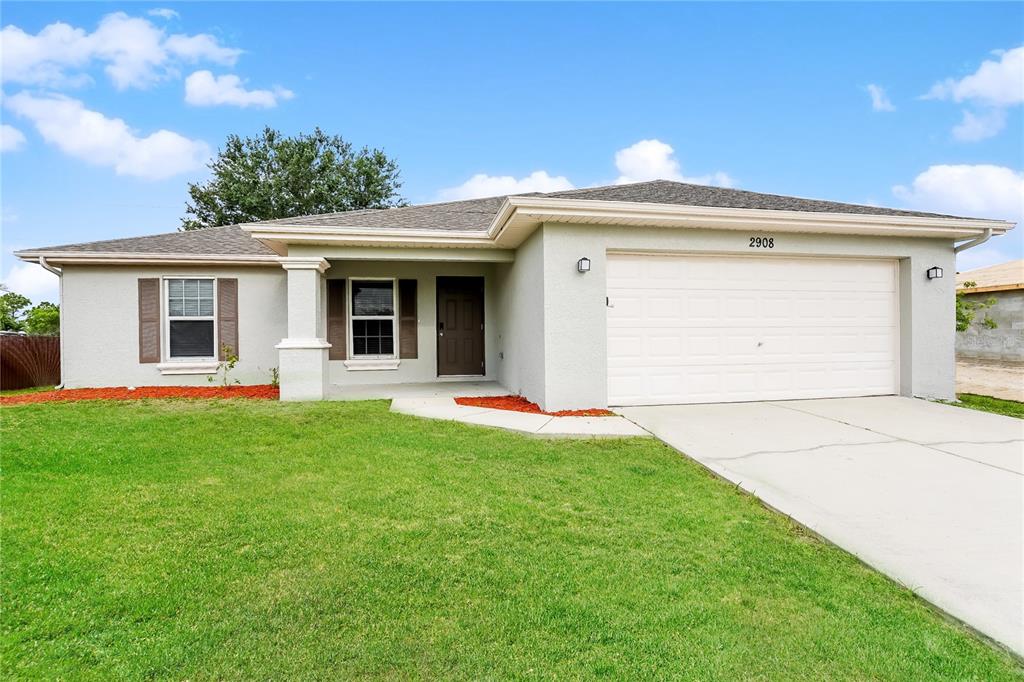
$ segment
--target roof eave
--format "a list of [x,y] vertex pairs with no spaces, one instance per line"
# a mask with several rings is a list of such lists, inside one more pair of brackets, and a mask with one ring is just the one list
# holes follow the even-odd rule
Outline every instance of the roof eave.
[[382,246],[428,246],[458,248],[495,248],[494,242],[485,230],[465,230],[461,231],[432,229],[355,227],[337,227],[290,225],[250,223],[240,226],[253,237],[267,243],[317,243],[359,246],[377,245]]
[[14,252],[15,256],[25,262],[38,263],[41,256],[52,265],[136,265],[232,265],[255,266],[278,266],[278,256],[274,255],[153,253],[94,252],[38,250],[23,250]]

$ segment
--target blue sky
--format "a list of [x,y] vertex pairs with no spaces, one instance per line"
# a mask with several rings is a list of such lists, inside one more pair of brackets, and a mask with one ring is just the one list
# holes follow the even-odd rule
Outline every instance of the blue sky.
[[[381,147],[401,163],[404,197],[415,203],[458,197],[667,177],[777,193],[1020,220],[1024,211],[1024,76],[1024,4],[527,4],[3,3],[3,28],[2,274],[7,283],[35,298],[52,297],[53,281],[36,266],[20,265],[9,255],[13,249],[175,230],[183,213],[187,183],[205,178],[204,162],[229,133],[257,134],[265,124],[292,134],[319,126],[358,145]],[[965,253],[961,269],[1022,257],[1022,229]]]

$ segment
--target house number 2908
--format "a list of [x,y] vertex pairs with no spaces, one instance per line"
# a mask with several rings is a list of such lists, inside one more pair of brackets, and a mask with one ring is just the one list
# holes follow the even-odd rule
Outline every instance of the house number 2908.
[[769,249],[774,248],[774,237],[762,237],[750,237],[749,248],[764,248]]

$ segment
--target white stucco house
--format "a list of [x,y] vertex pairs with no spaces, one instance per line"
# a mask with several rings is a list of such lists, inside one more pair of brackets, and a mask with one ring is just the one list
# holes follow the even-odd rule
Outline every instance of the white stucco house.
[[193,231],[23,250],[18,257],[60,271],[64,386],[69,387],[206,383],[224,346],[236,349],[239,361],[233,375],[245,383],[269,383],[272,368],[279,368],[282,400],[314,400],[343,394],[347,386],[479,379],[494,381],[550,410],[611,406],[898,394],[939,398],[954,398],[954,252],[1011,229],[1012,223],[781,196],[663,181],[301,217]]

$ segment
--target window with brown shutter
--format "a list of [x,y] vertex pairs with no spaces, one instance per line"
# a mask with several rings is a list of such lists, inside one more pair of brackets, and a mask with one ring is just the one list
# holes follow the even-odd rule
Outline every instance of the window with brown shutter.
[[160,308],[160,278],[139,278],[138,283],[139,350],[139,363],[157,363],[161,361],[160,330],[161,323]]
[[167,312],[167,359],[174,361],[182,361],[213,360],[219,356],[216,340],[215,282],[213,278],[170,278],[166,280]]
[[347,336],[346,295],[346,279],[327,279],[327,342],[331,344],[328,356],[330,360],[347,360]]
[[238,320],[238,280],[234,278],[217,278],[217,322],[219,346],[218,353],[219,360],[224,361],[229,353],[239,357]]
[[417,358],[418,349],[417,288],[417,279],[401,279],[399,283],[399,357],[403,359],[412,359]]

